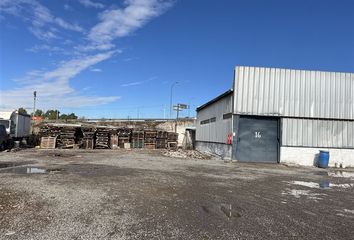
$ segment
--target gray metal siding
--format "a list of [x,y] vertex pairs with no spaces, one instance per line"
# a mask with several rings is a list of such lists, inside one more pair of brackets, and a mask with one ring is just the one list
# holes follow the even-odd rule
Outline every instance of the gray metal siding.
[[[230,113],[232,112],[232,96],[231,94],[204,108],[197,112],[196,137],[196,141],[202,141],[220,143],[227,143],[227,137],[228,133],[231,133],[232,129],[232,118],[227,119],[223,119],[223,114]],[[216,121],[211,123],[203,124],[200,123],[201,121],[213,118],[214,116],[216,119]]]
[[337,148],[354,148],[354,121],[344,121],[326,120],[304,119],[282,118],[282,146],[287,146],[320,147]]
[[345,73],[310,71],[270,68],[248,67],[235,67],[234,95],[234,114],[255,115],[279,116],[312,118],[343,119],[354,119],[354,73]]

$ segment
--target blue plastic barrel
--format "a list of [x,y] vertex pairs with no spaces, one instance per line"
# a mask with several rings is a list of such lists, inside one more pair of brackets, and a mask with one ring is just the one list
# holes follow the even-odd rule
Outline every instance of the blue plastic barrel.
[[328,168],[329,160],[329,152],[327,151],[320,151],[318,165],[318,167],[323,168]]

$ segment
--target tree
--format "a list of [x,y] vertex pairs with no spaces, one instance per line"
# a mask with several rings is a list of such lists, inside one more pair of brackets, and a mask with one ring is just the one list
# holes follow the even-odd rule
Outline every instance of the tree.
[[18,113],[21,114],[28,114],[25,108],[21,107],[18,109]]
[[67,120],[74,120],[78,118],[74,113],[69,113],[71,114],[62,114],[60,115],[60,119]]
[[60,119],[65,120],[69,119],[68,118],[68,115],[66,114],[61,114],[60,117]]
[[48,110],[44,115],[44,117],[50,120],[54,120],[58,118],[57,117],[59,111],[57,110]]
[[42,117],[44,114],[44,112],[42,110],[38,109],[37,109],[34,114],[34,116]]
[[70,119],[78,119],[78,117],[73,113],[72,113],[67,116],[69,120]]

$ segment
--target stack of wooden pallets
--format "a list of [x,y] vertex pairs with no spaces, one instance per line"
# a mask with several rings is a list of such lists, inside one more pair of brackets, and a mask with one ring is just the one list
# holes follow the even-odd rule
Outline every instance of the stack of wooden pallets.
[[100,149],[106,149],[110,148],[110,128],[98,127],[96,131],[96,135],[95,148]]
[[178,133],[172,132],[168,132],[167,137],[167,148],[170,149],[177,149],[178,147]]
[[82,147],[82,148],[87,149],[94,149],[95,145],[95,139],[96,129],[91,127],[82,127],[83,138],[81,139]]
[[167,147],[167,141],[168,133],[165,131],[163,131],[159,130],[158,132],[157,130],[156,143],[156,148],[159,149],[163,149]]
[[111,129],[110,132],[110,148],[113,149],[117,149],[118,147],[119,142],[118,141],[118,130],[116,129]]
[[129,128],[119,128],[118,131],[118,142],[119,148],[126,148],[128,143],[129,145],[130,143],[130,139],[132,130]]
[[132,131],[131,140],[131,148],[143,148],[144,146],[144,131],[142,130],[134,130]]
[[153,149],[157,148],[156,147],[156,143],[157,131],[155,130],[145,130],[144,133],[144,148]]
[[78,136],[77,132],[78,132],[82,131],[78,127],[74,126],[65,126],[49,125],[45,125],[40,129],[39,134],[42,137],[56,137],[56,144],[55,144],[57,148],[73,148],[78,140]]

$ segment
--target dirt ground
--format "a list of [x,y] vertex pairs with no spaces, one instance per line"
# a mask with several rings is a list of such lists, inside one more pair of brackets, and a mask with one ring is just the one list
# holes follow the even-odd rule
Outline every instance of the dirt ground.
[[0,239],[351,239],[354,235],[354,172],[351,168],[343,171],[264,164],[246,164],[225,162],[217,159],[207,159],[175,158],[163,156],[160,151],[134,150],[97,150],[93,151],[75,150],[47,150],[31,149],[17,152],[0,153]]

